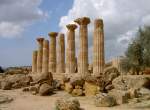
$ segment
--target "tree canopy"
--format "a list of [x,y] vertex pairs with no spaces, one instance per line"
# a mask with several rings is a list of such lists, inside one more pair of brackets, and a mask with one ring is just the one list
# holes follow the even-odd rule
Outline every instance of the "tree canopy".
[[127,72],[130,70],[131,70],[136,73],[134,74],[139,74],[139,70],[140,72],[143,68],[148,67],[150,67],[150,26],[147,26],[143,28],[139,28],[138,32],[137,32],[136,36],[130,44],[129,44],[127,49],[125,53],[125,57],[122,61],[121,63],[122,67],[123,70]]

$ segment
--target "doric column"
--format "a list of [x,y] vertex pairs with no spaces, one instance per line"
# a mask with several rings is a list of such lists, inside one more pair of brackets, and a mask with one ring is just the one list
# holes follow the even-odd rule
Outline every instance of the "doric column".
[[78,60],[78,72],[84,75],[86,75],[88,72],[88,31],[87,26],[90,22],[90,19],[87,17],[81,17],[83,18],[79,18],[74,21],[80,25],[79,33],[80,43],[79,57]]
[[43,49],[43,44],[44,38],[37,38],[38,45],[38,49],[37,60],[37,72],[40,73],[42,72],[42,63]]
[[104,58],[104,37],[103,24],[103,20],[101,19],[96,19],[94,22],[94,36],[93,41],[94,45],[93,50],[93,74],[97,75],[101,73],[103,73],[105,61]]
[[37,50],[33,51],[32,56],[32,73],[36,73],[37,71],[37,51],[35,51]]
[[57,59],[57,72],[60,73],[65,73],[65,43],[64,34],[60,33],[59,36],[58,42],[58,46]]
[[55,73],[56,71],[56,36],[59,34],[56,32],[52,32],[48,34],[50,37],[50,43],[49,47],[50,45],[49,50],[49,72]]
[[48,40],[44,40],[43,45],[43,60],[42,69],[42,73],[47,73],[48,71],[49,55],[49,41]]
[[69,24],[66,26],[68,30],[67,37],[67,43],[66,58],[66,73],[75,73],[76,66],[75,68],[76,64],[75,53],[75,29],[78,27],[74,24]]

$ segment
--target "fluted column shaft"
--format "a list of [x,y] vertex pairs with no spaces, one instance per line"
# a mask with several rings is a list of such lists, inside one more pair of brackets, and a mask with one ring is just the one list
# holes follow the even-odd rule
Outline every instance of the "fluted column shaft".
[[105,60],[104,59],[104,37],[103,24],[103,20],[101,19],[96,19],[94,25],[94,40],[93,38],[94,43],[93,52],[93,74],[98,74],[103,73],[104,69]]
[[88,72],[88,31],[87,26],[90,22],[90,19],[86,17],[81,18],[77,19],[74,21],[80,25],[80,27],[79,31],[80,43],[79,58],[78,59],[78,72],[84,75],[86,75]]
[[55,73],[56,71],[56,39],[57,33],[56,32],[52,32],[50,33],[49,34],[50,38],[50,42],[49,53],[49,72]]
[[44,38],[37,38],[38,45],[38,49],[37,60],[37,72],[40,73],[42,72],[42,64],[43,50],[43,44]]
[[65,43],[64,34],[60,33],[59,35],[58,44],[58,50],[57,54],[58,52],[57,57],[57,72],[60,73],[65,73]]
[[43,47],[43,60],[42,69],[42,73],[47,73],[48,71],[49,55],[49,41],[48,40],[44,40]]
[[68,30],[67,35],[67,44],[66,59],[66,72],[69,73],[75,73],[76,66],[75,51],[75,29],[78,27],[74,24],[69,24],[66,26]]
[[37,71],[37,51],[35,51],[37,50],[33,51],[32,56],[32,73],[36,73]]

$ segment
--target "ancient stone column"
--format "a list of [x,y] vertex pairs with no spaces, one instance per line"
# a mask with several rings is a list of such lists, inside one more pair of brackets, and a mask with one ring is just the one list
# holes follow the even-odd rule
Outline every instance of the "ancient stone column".
[[37,72],[40,73],[42,72],[42,64],[43,50],[43,44],[44,38],[37,38],[38,45],[38,49],[37,60]]
[[87,17],[81,17],[83,18],[79,18],[74,21],[80,25],[79,33],[80,43],[80,44],[78,62],[78,72],[83,75],[86,75],[88,72],[88,31],[87,26],[90,22],[90,19]]
[[32,73],[36,73],[37,71],[37,51],[35,51],[37,50],[33,51],[32,56]]
[[94,22],[94,31],[93,44],[94,42],[93,46],[94,44],[93,49],[93,74],[95,75],[99,75],[97,74],[103,73],[104,69],[105,60],[104,55],[104,35],[103,24],[103,20],[101,19],[96,19]]
[[51,32],[50,34],[49,32],[50,39],[49,52],[49,72],[55,73],[56,71],[56,36],[59,34],[55,32]]
[[66,26],[68,30],[67,35],[67,43],[66,58],[66,73],[75,73],[76,66],[75,51],[75,29],[78,27],[74,24],[69,24]]
[[65,73],[65,43],[64,34],[60,33],[59,36],[58,42],[58,46],[57,59],[57,73]]
[[48,71],[49,55],[49,41],[48,40],[44,40],[43,45],[43,58],[42,69],[42,73],[47,73]]
[[123,72],[121,65],[121,62],[123,58],[124,57],[119,56],[113,59],[112,60],[112,66],[116,68],[117,68],[120,73],[124,73]]

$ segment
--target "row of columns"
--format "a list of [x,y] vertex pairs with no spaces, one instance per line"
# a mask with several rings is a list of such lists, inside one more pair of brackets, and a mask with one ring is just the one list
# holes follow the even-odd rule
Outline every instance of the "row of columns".
[[[58,50],[56,53],[56,38],[58,35],[58,33],[56,32],[52,32],[48,34],[50,37],[50,44],[48,40],[44,40],[44,38],[39,38],[37,39],[38,45],[38,51],[33,51],[32,60],[32,72],[36,72],[41,73],[41,72],[45,73],[46,72],[50,72],[54,73],[56,72],[65,73],[63,72],[70,73],[75,73],[76,71],[77,66],[78,64],[78,73],[84,75],[88,74],[88,64],[89,66],[88,59],[88,29],[87,27],[90,22],[90,19],[87,17],[83,17],[75,20],[73,21],[75,22],[80,26],[79,29],[80,46],[79,50],[78,63],[77,63],[77,59],[75,55],[76,54],[75,45],[75,30],[77,27],[78,26],[74,24],[70,24],[66,25],[67,29],[68,29],[67,34],[67,39],[66,58],[66,64],[65,61],[65,43],[64,34],[59,34],[58,45]],[[94,29],[93,44],[94,42],[93,49],[93,74],[96,74],[103,73],[104,67],[104,38],[103,23],[102,19],[96,19],[94,22]],[[57,53],[58,55],[55,54]],[[56,67],[57,64],[57,69]],[[66,67],[66,72],[65,70]],[[57,55],[57,59],[56,57]]]

